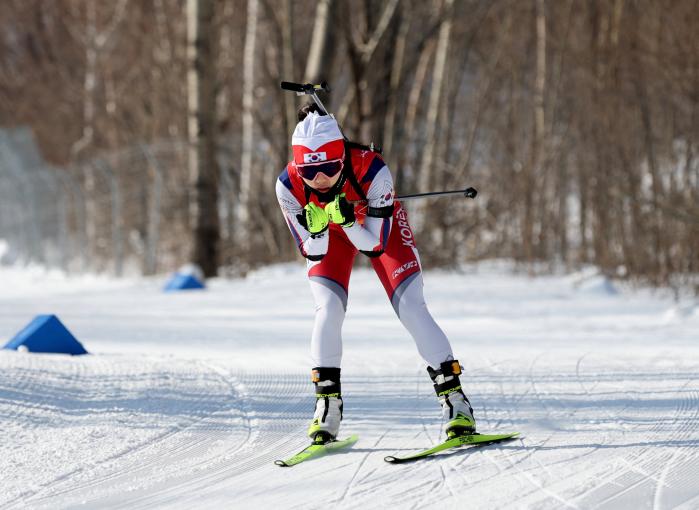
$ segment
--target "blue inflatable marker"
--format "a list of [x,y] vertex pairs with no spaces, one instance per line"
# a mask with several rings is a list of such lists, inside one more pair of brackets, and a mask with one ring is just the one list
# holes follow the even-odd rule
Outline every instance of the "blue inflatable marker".
[[26,348],[29,352],[40,353],[55,353],[76,355],[89,354],[83,346],[68,330],[55,315],[41,315],[34,318],[31,322],[3,347],[5,349],[17,350],[21,347]]
[[188,290],[205,289],[205,280],[204,273],[198,265],[194,264],[186,264],[177,270],[166,284],[163,290],[166,292],[173,292],[183,290]]
[[172,292],[182,290],[201,289],[205,288],[204,284],[195,277],[194,275],[188,274],[175,273],[167,283],[164,289],[165,292]]

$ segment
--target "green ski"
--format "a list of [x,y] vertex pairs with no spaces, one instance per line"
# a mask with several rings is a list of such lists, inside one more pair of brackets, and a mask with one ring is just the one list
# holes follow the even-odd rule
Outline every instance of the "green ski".
[[424,450],[412,455],[404,457],[388,456],[383,459],[390,463],[401,463],[413,461],[426,458],[436,453],[444,451],[452,448],[456,448],[467,445],[485,445],[516,438],[520,432],[506,434],[475,434],[459,436],[445,441],[429,449]]
[[358,435],[353,435],[343,440],[335,440],[322,444],[312,444],[288,459],[284,460],[276,460],[274,464],[284,467],[289,467],[314,458],[320,457],[327,454],[353,445],[358,439]]

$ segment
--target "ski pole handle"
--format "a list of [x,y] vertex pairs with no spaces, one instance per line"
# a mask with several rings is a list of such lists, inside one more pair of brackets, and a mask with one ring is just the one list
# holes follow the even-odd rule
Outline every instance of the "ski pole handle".
[[305,93],[306,89],[304,85],[296,83],[283,81],[281,83],[281,89],[286,90],[287,90],[299,93]]
[[320,100],[316,92],[320,91],[331,92],[327,82],[322,82],[319,84],[312,84],[310,83],[304,84],[282,81],[280,85],[282,89],[296,92],[297,96],[306,95],[310,95],[315,103],[317,104],[323,114],[332,116],[325,107],[321,100]]
[[319,84],[314,84],[308,83],[304,84],[296,83],[292,82],[282,81],[280,85],[282,90],[287,90],[292,91],[297,93],[297,95],[302,95],[306,94],[311,95],[321,90],[326,92],[330,92],[330,89],[326,81]]

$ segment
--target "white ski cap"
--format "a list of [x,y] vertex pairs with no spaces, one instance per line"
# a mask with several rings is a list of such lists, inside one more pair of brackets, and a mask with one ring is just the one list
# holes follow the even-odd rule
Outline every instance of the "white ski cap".
[[338,140],[343,140],[343,135],[336,120],[329,115],[320,115],[316,112],[310,112],[302,121],[298,123],[292,136],[292,146],[302,146],[311,151],[315,151],[320,147],[330,142]]

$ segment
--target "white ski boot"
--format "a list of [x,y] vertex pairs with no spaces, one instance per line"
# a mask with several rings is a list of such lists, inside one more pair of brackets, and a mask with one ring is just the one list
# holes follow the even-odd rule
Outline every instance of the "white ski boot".
[[476,432],[476,424],[470,403],[463,391],[459,378],[461,368],[458,360],[451,360],[441,363],[439,370],[427,368],[429,374],[434,384],[434,388],[442,408],[443,419],[446,423],[445,430],[447,437],[451,438]]
[[340,368],[326,367],[320,367],[312,369],[312,379],[315,385],[316,395],[316,400],[314,416],[308,431],[308,436],[316,443],[323,444],[333,440],[337,437],[342,418],[343,404],[341,395],[340,374]]

